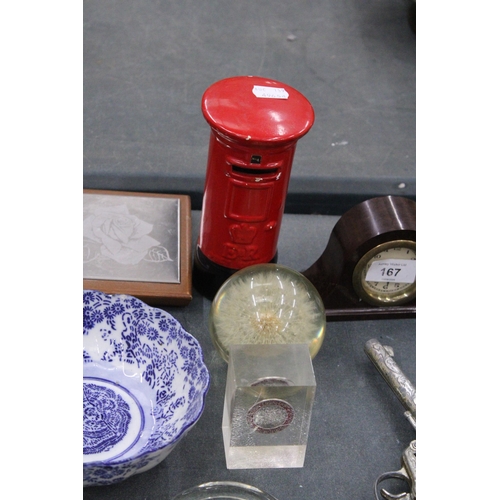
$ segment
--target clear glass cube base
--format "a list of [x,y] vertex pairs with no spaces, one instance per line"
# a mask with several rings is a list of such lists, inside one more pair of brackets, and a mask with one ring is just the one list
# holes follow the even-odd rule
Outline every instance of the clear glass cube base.
[[278,468],[303,467],[304,463],[316,383],[308,344],[291,344],[255,345],[230,345],[222,428],[225,450],[227,469]]

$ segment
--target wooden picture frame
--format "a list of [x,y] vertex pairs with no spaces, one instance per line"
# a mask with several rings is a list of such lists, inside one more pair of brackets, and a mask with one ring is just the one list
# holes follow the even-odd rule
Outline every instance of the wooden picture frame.
[[187,305],[192,299],[191,205],[190,197],[186,195],[83,189],[83,288],[98,290],[105,293],[132,295],[151,305]]

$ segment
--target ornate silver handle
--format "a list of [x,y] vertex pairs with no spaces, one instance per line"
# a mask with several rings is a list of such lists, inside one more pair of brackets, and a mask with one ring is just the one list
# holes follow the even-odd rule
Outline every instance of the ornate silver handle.
[[366,342],[364,350],[368,357],[374,364],[382,376],[398,398],[406,410],[405,415],[416,430],[416,389],[410,381],[401,370],[393,358],[394,353],[392,348],[388,346],[384,346],[374,338]]
[[[394,353],[392,348],[388,346],[384,346],[375,339],[372,339],[365,343],[365,352],[384,379],[396,395],[406,410],[404,414],[416,430],[416,389],[410,381],[401,370],[393,358]],[[385,500],[416,500],[416,442],[414,439],[404,452],[402,458],[402,467],[399,471],[387,472],[378,477],[374,486],[376,500],[380,500],[379,493],[379,488],[383,482],[388,479],[397,479],[406,482],[411,491],[398,494],[393,494],[382,488],[380,492],[382,496]]]

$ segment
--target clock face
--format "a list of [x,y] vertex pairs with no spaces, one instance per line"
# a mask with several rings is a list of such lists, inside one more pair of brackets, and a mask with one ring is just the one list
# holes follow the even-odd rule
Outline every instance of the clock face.
[[376,246],[367,252],[358,262],[353,273],[353,285],[359,297],[372,305],[394,305],[406,303],[414,299],[416,295],[416,242],[408,240],[394,240]]

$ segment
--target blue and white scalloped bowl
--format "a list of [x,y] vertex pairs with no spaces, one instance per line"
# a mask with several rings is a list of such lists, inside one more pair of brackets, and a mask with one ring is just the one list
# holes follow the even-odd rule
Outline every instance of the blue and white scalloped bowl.
[[83,466],[84,486],[112,484],[152,468],[166,458],[180,440],[195,424],[202,414],[209,385],[209,373],[204,363],[202,350],[197,340],[183,329],[179,322],[166,312],[149,306],[134,297],[126,295],[109,295],[98,291],[84,290],[83,295]]

